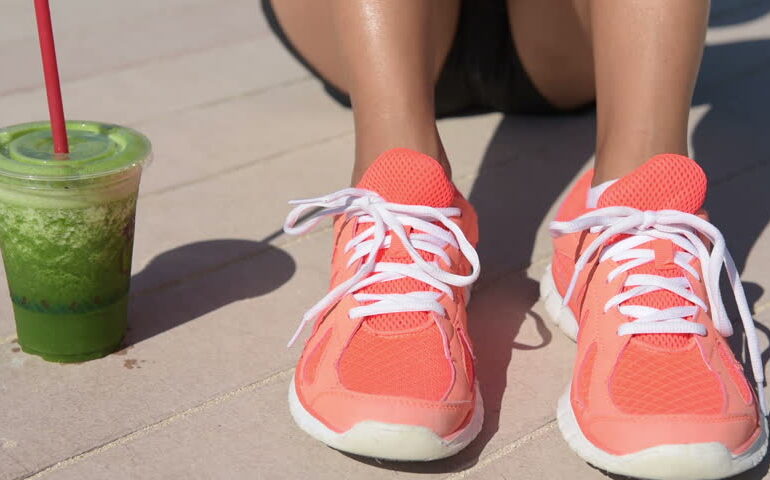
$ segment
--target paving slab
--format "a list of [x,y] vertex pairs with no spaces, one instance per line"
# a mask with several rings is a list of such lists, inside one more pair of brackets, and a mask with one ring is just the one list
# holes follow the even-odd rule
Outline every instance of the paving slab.
[[[353,131],[348,112],[331,104],[329,100],[320,94],[320,87],[313,82],[307,81],[270,90],[268,94],[248,95],[166,116],[136,126],[153,140],[155,162],[152,173],[146,176],[143,188],[145,194],[163,191],[181,184],[199,182],[251,164],[272,155],[289,152],[298,147],[332,139]],[[303,175],[302,167],[297,167],[294,177]],[[321,158],[309,158],[308,161],[327,162]],[[298,128],[302,135],[297,135]]]
[[[129,23],[136,20],[153,16],[168,15],[177,13],[186,7],[192,7],[215,4],[217,0],[168,0],[162,3],[152,0],[135,0],[131,2],[130,8],[118,8],[105,2],[96,2],[92,0],[68,0],[66,4],[56,3],[51,5],[52,16],[56,35],[79,30],[85,27],[113,24],[119,21]],[[32,4],[23,0],[5,0],[3,4],[3,13],[5,18],[14,18],[15,22],[5,22],[0,33],[0,42],[25,39],[33,43],[37,41],[36,36],[34,10]]]
[[[127,125],[133,125],[168,114],[172,117],[179,111],[262,91],[274,86],[307,78],[307,73],[287,55],[281,55],[277,40],[271,35],[262,35],[236,44],[215,47],[182,55],[171,56],[93,76],[63,82],[67,116],[76,119],[96,119]],[[43,85],[36,88],[0,95],[0,126],[43,119],[48,115]]]
[[[185,2],[177,0],[170,3],[156,1],[156,6],[148,8],[146,3],[132,14],[133,2],[122,8],[113,8],[111,12],[98,13],[93,22],[87,21],[69,28],[58,31],[59,25],[55,24],[61,78],[65,81],[100,74],[166,57],[199,51],[214,47],[240,43],[259,34],[266,34],[266,23],[255,0],[228,0],[225,4],[213,0]],[[19,23],[28,34],[20,38],[11,38],[0,42],[0,58],[14,68],[4,68],[0,95],[36,88],[43,84],[32,3],[13,0],[15,5],[12,18],[3,14],[3,24]],[[83,0],[72,6],[70,2],[54,5],[54,21],[58,20],[60,10],[69,10],[64,14],[89,18],[84,14],[97,2]]]

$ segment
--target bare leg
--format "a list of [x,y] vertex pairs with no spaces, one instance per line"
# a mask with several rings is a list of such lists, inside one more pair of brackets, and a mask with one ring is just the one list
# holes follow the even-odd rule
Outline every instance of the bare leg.
[[273,0],[277,17],[296,48],[322,75],[351,96],[356,130],[356,159],[351,180],[355,185],[366,169],[382,151],[396,147],[405,147],[423,152],[436,158],[449,170],[449,165],[435,124],[434,87],[455,34],[459,11],[459,0]]
[[573,108],[589,102],[595,98],[594,68],[590,29],[586,12],[578,11],[575,4],[578,0],[508,0],[508,10],[514,44],[525,69],[537,88],[552,105],[566,109]]
[[709,5],[708,0],[571,0],[572,8],[565,8],[564,0],[509,0],[513,33],[522,61],[543,94],[558,106],[570,106],[585,96],[592,72],[584,70],[583,65],[594,65],[597,108],[597,151],[595,185],[627,174],[653,155],[665,152],[687,154],[687,124],[692,95],[704,45]]

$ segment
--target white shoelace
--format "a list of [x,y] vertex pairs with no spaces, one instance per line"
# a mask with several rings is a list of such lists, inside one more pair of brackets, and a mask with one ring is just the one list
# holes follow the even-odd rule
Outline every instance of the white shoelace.
[[[324,217],[340,215],[357,218],[358,223],[369,223],[373,225],[351,239],[344,247],[345,252],[355,249],[348,262],[348,267],[363,258],[363,262],[353,276],[336,287],[305,313],[297,330],[289,342],[290,347],[307,325],[345,296],[352,293],[357,301],[366,304],[351,309],[348,316],[353,320],[375,315],[402,312],[433,312],[444,316],[445,310],[438,300],[443,293],[453,299],[452,286],[463,287],[471,285],[478,277],[480,266],[478,255],[458,225],[449,218],[461,215],[460,208],[446,208],[390,203],[373,191],[354,188],[347,188],[323,197],[289,202],[297,207],[290,212],[284,225],[284,232],[295,235],[303,234],[313,229]],[[439,291],[419,291],[400,294],[384,294],[354,293],[372,284],[406,278],[413,278],[434,288]],[[458,248],[473,268],[469,275],[459,275],[443,270],[436,261],[427,262],[417,250],[429,252],[450,265],[451,259],[444,249],[448,245]],[[397,236],[414,262],[409,264],[376,261],[379,251],[390,246],[393,233]],[[297,222],[304,213],[315,208],[322,208],[299,226]],[[439,327],[445,342],[445,352],[448,356],[448,342],[445,332]],[[405,225],[417,231],[407,235]]]
[[[725,241],[720,231],[709,222],[695,215],[673,210],[643,211],[628,207],[610,207],[592,211],[572,221],[550,223],[551,235],[556,236],[588,230],[593,233],[600,233],[579,258],[564,300],[565,306],[573,294],[580,273],[596,253],[605,246],[599,257],[600,262],[610,259],[620,264],[608,274],[608,282],[625,272],[655,260],[655,250],[636,248],[655,239],[669,240],[684,251],[675,252],[674,263],[700,281],[700,275],[689,263],[694,258],[699,259],[709,302],[708,306],[693,292],[686,276],[671,278],[654,275],[629,274],[625,283],[626,291],[612,297],[604,306],[605,312],[615,307],[624,315],[633,319],[619,327],[618,335],[677,333],[707,335],[705,326],[685,319],[695,316],[700,308],[710,313],[716,330],[725,337],[732,335],[733,329],[722,300],[719,284],[721,270],[724,265],[733,291],[744,328],[753,375],[757,383],[757,393],[763,414],[768,414],[764,390],[764,372],[756,329],[734,261],[725,247]],[[662,310],[646,306],[628,304],[636,297],[660,290],[666,290],[679,296],[694,305],[673,307]],[[616,235],[631,235],[607,247],[604,245]],[[706,237],[713,245],[710,252],[699,235]]]

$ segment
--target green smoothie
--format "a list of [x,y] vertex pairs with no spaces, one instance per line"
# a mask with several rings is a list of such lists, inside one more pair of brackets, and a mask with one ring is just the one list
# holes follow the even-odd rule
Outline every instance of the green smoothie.
[[79,362],[107,355],[119,347],[126,329],[136,202],[141,172],[150,155],[150,142],[136,131],[123,127],[92,122],[67,122],[70,153],[61,159],[54,154],[49,124],[40,122],[0,129],[0,244],[12,301],[20,346],[26,352],[39,355],[48,361]]

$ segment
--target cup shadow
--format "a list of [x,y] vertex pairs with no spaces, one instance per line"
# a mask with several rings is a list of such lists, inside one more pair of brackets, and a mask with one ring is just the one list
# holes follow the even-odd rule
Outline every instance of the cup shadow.
[[129,310],[129,323],[124,345],[128,347],[186,323],[233,302],[265,295],[277,289],[292,277],[296,268],[293,258],[283,250],[263,241],[254,241],[238,239],[217,239],[183,245],[158,255],[140,272],[133,276]]

